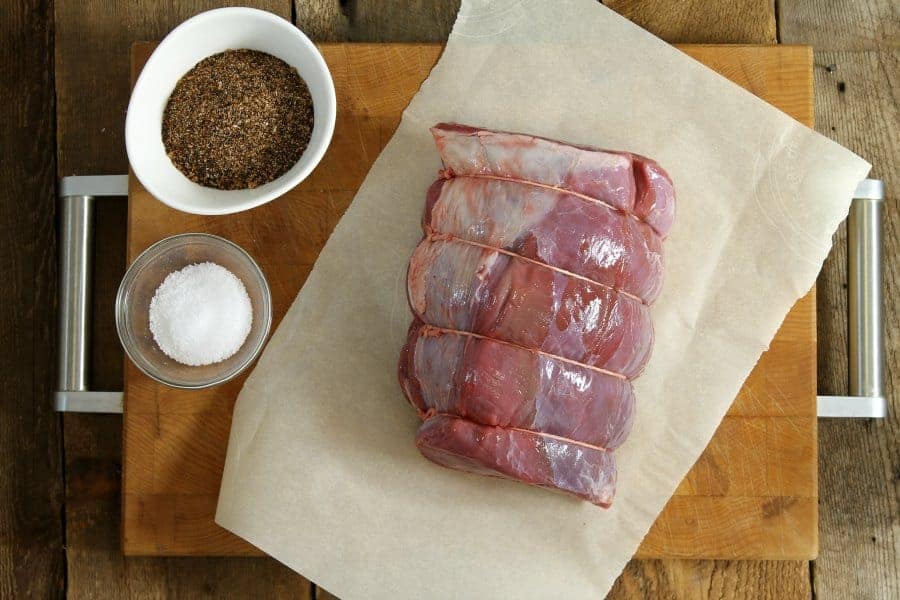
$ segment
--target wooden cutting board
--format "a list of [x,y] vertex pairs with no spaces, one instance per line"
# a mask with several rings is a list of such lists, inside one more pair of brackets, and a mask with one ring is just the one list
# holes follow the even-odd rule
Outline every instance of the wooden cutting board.
[[[641,546],[637,556],[742,559],[813,559],[817,552],[816,337],[814,291],[795,305],[771,346],[748,379],[704,454],[686,477]],[[405,44],[322,44],[320,48],[334,77],[339,109],[334,139],[323,161],[307,181],[278,200],[251,211],[223,217],[203,217],[176,212],[151,197],[133,176],[130,180],[128,231],[129,261],[162,237],[189,231],[210,232],[233,240],[257,259],[271,283],[277,325],[307,277],[320,250],[372,164],[398,124],[401,113],[439,57],[441,46]],[[244,378],[204,391],[178,391],[153,382],[126,360],[125,391],[123,497],[123,550],[127,555],[258,555],[258,550],[214,524],[213,520],[234,402]],[[809,47],[773,46],[679,46],[684,51],[809,126],[813,122],[812,53]],[[145,42],[132,48],[132,75],[138,74],[155,45]]]

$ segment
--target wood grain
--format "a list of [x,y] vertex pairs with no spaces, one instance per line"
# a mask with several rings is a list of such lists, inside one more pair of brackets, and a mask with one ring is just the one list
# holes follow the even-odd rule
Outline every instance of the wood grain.
[[310,2],[306,0],[294,0],[298,26],[318,42],[354,41],[359,42],[445,42],[451,30],[459,8],[460,0],[355,0],[327,0],[320,2]]
[[[873,164],[871,176],[884,179],[887,193],[884,214],[884,259],[883,272],[886,376],[885,385],[889,403],[887,419],[875,421],[824,421],[821,425],[820,473],[822,493],[822,549],[814,570],[815,588],[824,597],[859,598],[900,598],[900,400],[897,395],[900,358],[900,303],[896,291],[900,282],[900,216],[897,211],[900,185],[900,49],[869,52],[822,51],[816,53],[817,120],[820,130],[861,155]],[[847,394],[846,230],[843,226],[836,238],[835,250],[825,265],[819,283],[824,295],[819,337],[829,343],[820,345],[819,391],[825,394]]]
[[779,40],[788,43],[802,43],[811,45],[818,49],[829,50],[888,50],[900,48],[900,4],[895,0],[869,0],[856,2],[844,0],[781,0],[777,4],[778,10]]
[[61,432],[52,397],[56,365],[54,354],[56,253],[55,148],[53,105],[52,25],[49,2],[35,1],[3,2],[0,23],[0,92],[6,101],[0,125],[0,183],[0,276],[4,285],[0,305],[0,339],[4,345],[0,358],[0,378],[4,395],[0,409],[0,598],[55,598],[64,595],[65,565],[62,511]]
[[432,0],[352,0],[347,3],[351,22],[350,41],[379,42],[446,42],[459,9],[459,0],[436,2]]
[[[607,600],[689,599],[694,600],[805,600],[811,597],[809,565],[806,561],[728,561],[667,559],[669,560],[631,560],[607,595]],[[317,586],[314,598],[318,600],[337,600],[336,596]]]
[[684,0],[676,2],[661,2],[654,0],[603,0],[603,4],[616,11],[661,38],[671,43],[743,44],[771,44],[777,42],[774,0],[746,0],[738,3],[727,0]]
[[[154,3],[123,3],[112,0],[96,0],[84,1],[60,0],[55,3],[56,35],[57,96],[59,172],[69,174],[124,173],[128,167],[124,146],[124,116],[129,96],[130,46],[137,39],[161,39],[176,25],[197,13],[230,4],[221,0],[195,0],[169,3],[164,7]],[[290,0],[258,0],[247,4],[276,13],[287,19],[291,18]]]
[[[311,584],[271,559],[204,559],[195,561],[126,559],[121,556],[120,527],[121,420],[118,416],[70,415],[65,416],[66,494],[67,589],[70,597],[194,597],[202,595],[229,597],[309,597]],[[200,11],[228,3],[214,0],[197,0],[160,6],[156,3],[120,3],[109,0],[72,1],[62,0],[55,3],[56,29],[56,75],[59,175],[125,172],[127,165],[123,141],[124,113],[129,94],[129,47],[134,40],[162,36],[184,19]],[[114,329],[112,304],[125,264],[126,203],[119,199],[99,202],[96,222],[94,312],[91,377],[97,389],[119,389],[122,384],[122,353]],[[290,18],[290,1],[264,0],[253,4]]]
[[[887,419],[879,421],[823,421],[820,428],[821,550],[812,570],[815,594],[828,598],[900,598],[900,521],[896,518],[900,511],[900,403],[895,392],[900,361],[900,334],[896,326],[900,313],[900,301],[894,291],[900,281],[900,265],[896,259],[900,250],[900,219],[896,210],[900,185],[900,107],[900,22],[897,2],[874,0],[870,2],[852,3],[830,1],[789,0],[779,3],[781,36],[787,42],[815,44],[815,85],[817,129],[873,163],[872,176],[885,180],[887,194],[884,213],[883,255],[886,391],[889,404]],[[834,249],[819,278],[819,339],[827,342],[819,346],[818,385],[820,394],[847,394],[847,270],[846,227],[842,225],[835,237]]]
[[[298,26],[319,41],[402,42],[445,41],[453,25],[459,6],[459,0],[432,1],[421,0],[328,0],[322,2],[294,1]],[[673,2],[661,2],[654,0],[604,0],[604,4],[665,40],[674,43],[718,43],[769,44],[777,42],[774,0],[752,0],[734,4],[726,0],[693,0]]]
[[[638,553],[638,557],[807,558],[815,556],[817,544],[815,377],[815,302],[812,294],[798,303],[705,453],[679,489]],[[155,200],[132,177],[130,200],[129,254],[132,258],[161,237],[184,231],[207,231],[233,239],[257,258],[273,285],[276,322],[281,318],[307,276],[319,251],[398,122],[400,113],[440,55],[439,45],[327,44],[320,46],[335,81],[340,112],[332,146],[311,178],[281,199],[254,210],[224,218],[183,215]],[[129,554],[242,554],[256,551],[212,523],[227,441],[232,405],[243,380],[197,393],[166,389],[129,366],[126,371],[124,507],[124,551]],[[808,48],[712,47],[689,46],[682,49],[799,118],[812,121],[810,55]],[[134,48],[135,70],[145,62],[151,46],[141,45]],[[286,234],[294,241],[289,246],[282,243]]]
[[303,0],[293,0],[294,21],[296,26],[300,29],[311,39],[317,42],[331,42],[348,41],[350,24],[347,10],[343,5],[347,3],[336,0],[313,1]]
[[808,563],[804,561],[708,561],[686,560],[646,560],[630,562],[608,595],[607,600],[671,599],[714,600],[805,600],[811,598]]

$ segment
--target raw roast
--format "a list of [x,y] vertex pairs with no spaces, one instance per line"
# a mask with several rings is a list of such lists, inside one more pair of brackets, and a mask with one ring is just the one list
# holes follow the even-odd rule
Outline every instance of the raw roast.
[[455,124],[440,124],[431,129],[445,168],[428,191],[422,224],[425,236],[410,260],[407,285],[410,305],[415,316],[398,364],[402,390],[423,421],[415,440],[424,456],[444,466],[564,491],[606,508],[615,493],[616,467],[613,452],[630,433],[635,407],[631,381],[641,373],[652,351],[653,331],[649,308],[660,292],[662,280],[662,243],[673,223],[675,197],[670,177],[655,162],[639,155],[571,145],[534,136],[481,129]]

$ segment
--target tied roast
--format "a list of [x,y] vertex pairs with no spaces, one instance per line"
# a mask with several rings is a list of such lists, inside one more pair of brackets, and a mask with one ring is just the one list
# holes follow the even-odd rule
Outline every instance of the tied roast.
[[425,457],[444,466],[564,491],[604,507],[609,506],[615,493],[616,465],[613,452],[630,433],[635,407],[631,381],[642,372],[654,344],[650,308],[661,289],[663,264],[662,243],[674,221],[675,199],[671,179],[658,164],[640,155],[567,144],[538,137],[442,123],[431,129],[445,167],[428,191],[422,224],[425,235],[409,262],[408,298],[415,317],[399,360],[401,388],[422,419],[415,442]]

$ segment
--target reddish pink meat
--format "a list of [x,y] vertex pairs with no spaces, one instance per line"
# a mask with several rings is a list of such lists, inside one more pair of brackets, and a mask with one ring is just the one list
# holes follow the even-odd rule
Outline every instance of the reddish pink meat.
[[634,407],[632,387],[629,381],[532,351],[509,346],[493,340],[445,332],[416,320],[411,327],[401,363],[401,382],[408,398],[423,418],[439,413],[456,415],[484,425],[511,427],[538,431],[609,449],[617,448],[630,432]]
[[612,454],[603,450],[569,441],[562,440],[540,433],[500,427],[482,426],[465,419],[444,415],[437,415],[423,422],[416,435],[416,445],[427,458],[441,465],[474,473],[516,480],[529,484],[567,492],[601,506],[608,507],[614,497],[616,477],[616,465]]
[[653,331],[648,307],[637,300],[614,291],[521,258],[455,240],[425,239],[416,249],[411,259],[408,274],[408,293],[413,311],[424,322],[448,329],[470,332],[540,351],[631,378],[639,374],[649,357],[653,340]]
[[489,177],[518,180],[575,192],[605,203],[645,220],[662,237],[666,236],[674,220],[674,189],[667,173],[653,161],[632,153],[608,151],[587,146],[572,145],[531,135],[502,132],[443,122],[430,129],[449,175]]
[[674,223],[675,209],[675,202],[674,187],[668,174],[656,162],[638,155],[632,155],[634,159],[634,173],[636,184],[635,215],[645,222],[663,237],[667,235]]
[[423,222],[424,230],[446,233],[460,238],[511,251],[522,256],[575,273],[604,285],[616,288],[650,303],[656,298],[661,288],[663,267],[661,239],[649,226],[626,214],[558,190],[532,186],[514,181],[466,177],[456,177],[449,179],[438,179],[428,191]]
[[423,421],[415,441],[424,456],[443,466],[564,491],[606,508],[615,492],[616,466],[612,452],[630,433],[635,404],[631,382],[643,369],[652,349],[653,331],[648,308],[660,291],[662,276],[662,241],[673,224],[675,200],[671,179],[655,162],[639,155],[571,145],[539,137],[441,123],[431,130],[445,166],[441,177],[428,191],[422,225],[426,235],[410,259],[407,282],[410,305],[415,316],[399,361],[400,387]]

